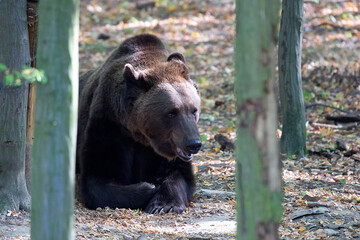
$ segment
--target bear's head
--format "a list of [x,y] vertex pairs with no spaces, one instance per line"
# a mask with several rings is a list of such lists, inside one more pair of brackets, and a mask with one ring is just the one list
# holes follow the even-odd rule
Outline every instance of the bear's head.
[[167,59],[167,61],[155,64],[150,69],[140,70],[136,70],[130,63],[124,66],[123,76],[126,83],[126,102],[128,115],[127,126],[135,139],[136,140],[146,145],[150,145],[158,154],[170,160],[179,157],[183,160],[187,161],[191,159],[192,154],[196,154],[201,148],[201,141],[197,126],[200,110],[200,98],[197,86],[189,77],[188,71],[185,62],[184,56],[179,53],[173,53]]

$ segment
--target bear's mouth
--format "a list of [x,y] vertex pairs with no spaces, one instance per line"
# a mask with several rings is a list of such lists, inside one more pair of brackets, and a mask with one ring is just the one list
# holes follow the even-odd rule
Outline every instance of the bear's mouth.
[[178,156],[179,157],[183,160],[186,161],[190,161],[192,158],[192,154],[186,152],[180,148],[178,147],[176,147],[176,151]]

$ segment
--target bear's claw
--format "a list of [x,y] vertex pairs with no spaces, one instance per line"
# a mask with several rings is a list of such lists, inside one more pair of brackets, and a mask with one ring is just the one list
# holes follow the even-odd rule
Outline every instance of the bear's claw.
[[159,208],[161,209],[155,208],[154,208],[150,211],[148,211],[148,213],[153,214],[157,214],[161,215],[167,213],[173,213],[174,211],[172,207],[167,211],[165,211],[164,208]]

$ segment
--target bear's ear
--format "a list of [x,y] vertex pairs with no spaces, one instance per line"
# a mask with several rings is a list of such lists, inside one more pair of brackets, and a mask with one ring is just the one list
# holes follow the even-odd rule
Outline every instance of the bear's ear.
[[126,82],[128,82],[140,88],[147,89],[149,84],[146,81],[142,72],[138,71],[136,71],[132,65],[128,63],[129,64],[125,64],[123,72],[123,76]]
[[173,59],[179,60],[185,64],[186,62],[185,63],[185,58],[181,53],[177,52],[172,52],[174,53],[171,53],[167,59],[167,61],[171,61]]
[[123,75],[124,79],[132,81],[135,83],[137,81],[142,77],[140,72],[136,71],[131,64],[125,64],[123,72]]

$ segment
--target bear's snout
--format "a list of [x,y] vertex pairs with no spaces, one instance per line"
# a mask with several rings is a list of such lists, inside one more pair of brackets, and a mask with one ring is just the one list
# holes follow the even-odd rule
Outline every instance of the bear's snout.
[[187,152],[191,154],[195,154],[198,153],[202,145],[201,140],[199,139],[195,139],[187,141],[185,145],[186,149],[186,153]]

